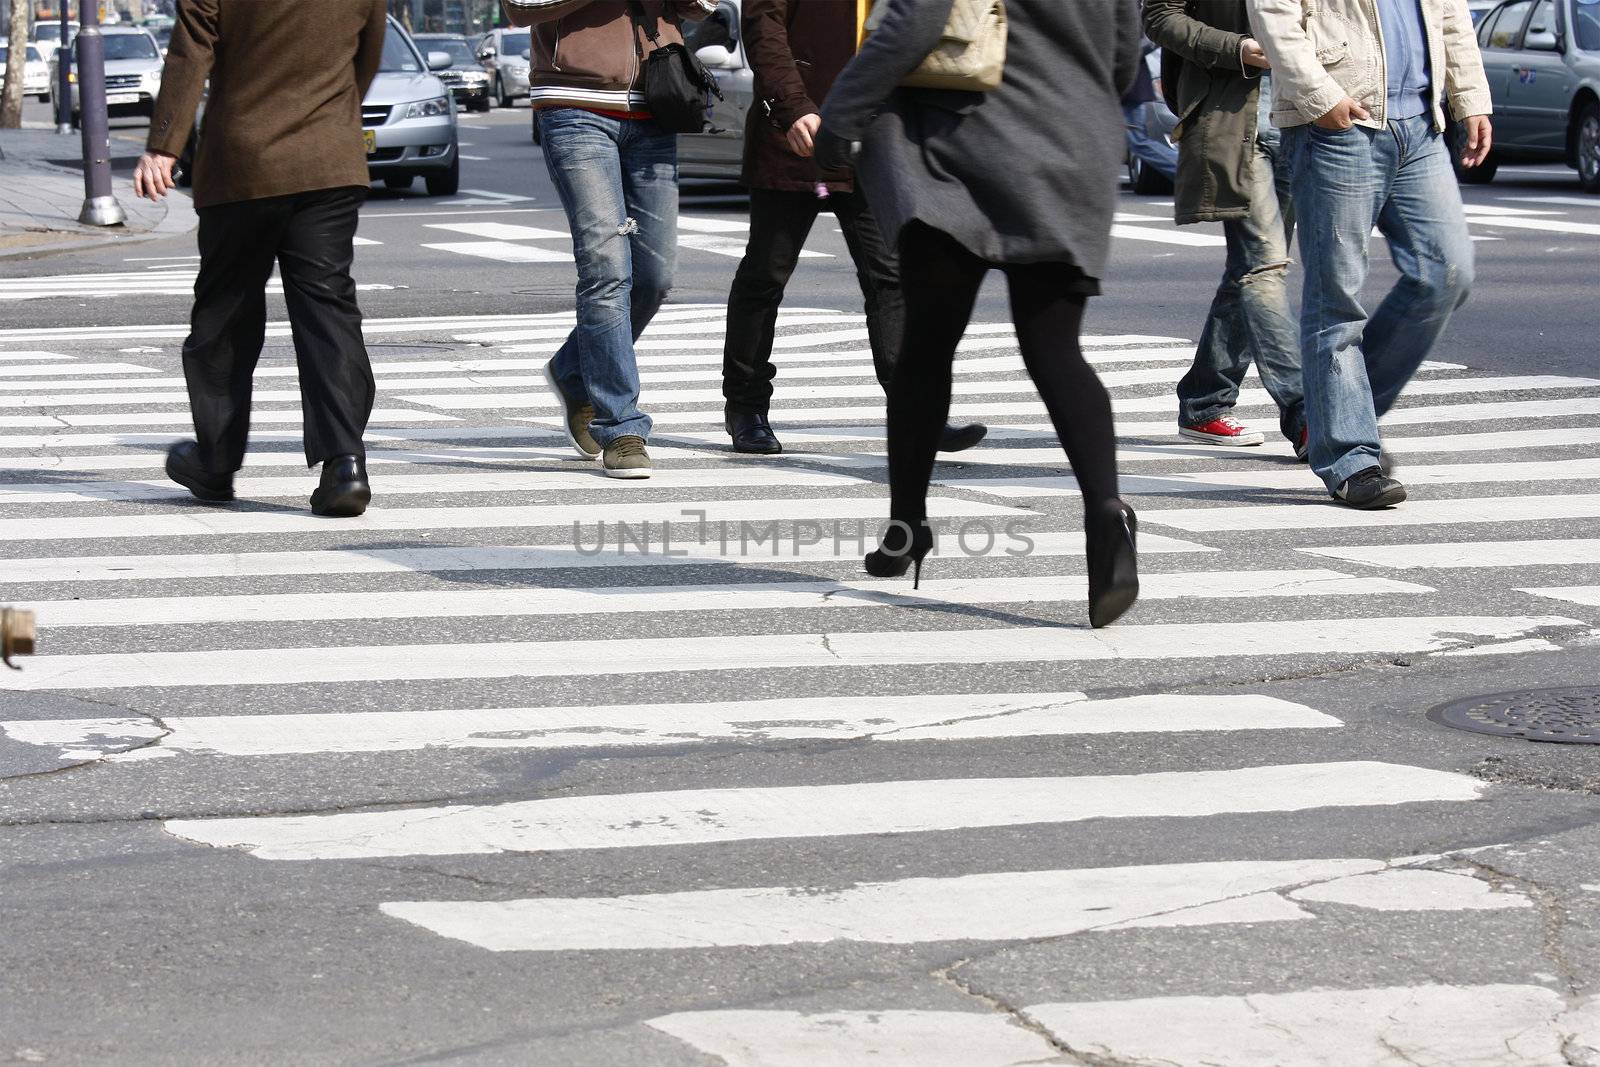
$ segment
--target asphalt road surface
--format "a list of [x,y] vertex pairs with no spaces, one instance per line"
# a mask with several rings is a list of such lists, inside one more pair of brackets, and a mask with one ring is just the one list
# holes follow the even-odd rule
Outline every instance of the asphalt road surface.
[[[192,236],[0,264],[0,602],[38,610],[41,653],[0,685],[0,1062],[222,1064],[858,1065],[1474,1063],[1589,1067],[1600,1062],[1600,749],[1448,730],[1426,717],[1440,703],[1519,689],[1600,685],[1600,207],[1563,168],[1516,168],[1466,194],[1479,259],[1477,290],[1385,429],[1413,498],[1389,513],[1337,509],[1273,431],[1263,448],[1223,451],[1179,442],[1172,398],[1222,264],[1220,231],[1172,226],[1169,203],[1125,195],[1106,295],[1093,302],[1086,343],[1116,398],[1126,495],[1140,513],[1144,599],[1118,627],[1087,629],[1075,485],[1017,359],[1001,286],[988,288],[957,368],[956,413],[993,426],[985,445],[939,465],[932,510],[952,523],[921,584],[865,580],[858,561],[886,513],[881,410],[852,268],[830,219],[818,222],[779,328],[778,458],[734,457],[719,426],[722,307],[745,233],[736,187],[686,191],[679,286],[640,348],[658,471],[647,483],[610,482],[566,450],[538,370],[570,324],[572,269],[565,228],[522,109],[463,118],[464,191],[449,200],[376,189],[363,213],[357,273],[380,390],[369,444],[376,505],[359,521],[310,517],[290,339],[275,326],[258,376],[254,448],[232,507],[199,507],[162,479],[160,455],[189,426],[179,357],[196,259]],[[1239,410],[1270,432],[1275,421],[1254,378]]]

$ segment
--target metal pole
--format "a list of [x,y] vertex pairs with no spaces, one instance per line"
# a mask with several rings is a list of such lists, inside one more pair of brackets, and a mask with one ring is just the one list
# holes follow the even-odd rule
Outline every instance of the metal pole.
[[68,46],[70,0],[62,0],[60,15],[60,36],[58,40],[58,76],[55,91],[57,123],[57,134],[69,135],[73,132],[71,124],[71,87],[72,51]]
[[78,220],[85,225],[110,226],[123,224],[125,216],[112,191],[107,107],[105,87],[105,58],[104,41],[99,24],[98,0],[80,3],[80,28],[78,36],[78,78],[86,197]]

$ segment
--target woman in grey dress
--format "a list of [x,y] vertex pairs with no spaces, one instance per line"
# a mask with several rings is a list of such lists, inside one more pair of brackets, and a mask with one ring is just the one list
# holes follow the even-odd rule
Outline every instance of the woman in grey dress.
[[1073,468],[1084,498],[1091,624],[1107,626],[1131,606],[1138,594],[1134,513],[1119,497],[1110,398],[1078,346],[1085,300],[1097,294],[1108,252],[1124,140],[1120,96],[1137,75],[1142,37],[1137,0],[1005,0],[1010,35],[1003,84],[986,94],[898,88],[939,42],[953,0],[878,0],[888,11],[829,93],[815,147],[819,163],[828,167],[856,159],[861,187],[887,238],[899,246],[908,326],[887,402],[892,520],[879,548],[864,561],[870,573],[888,578],[919,567],[934,540],[926,515],[926,493],[951,397],[952,362],[988,270],[1004,271],[1021,352]]

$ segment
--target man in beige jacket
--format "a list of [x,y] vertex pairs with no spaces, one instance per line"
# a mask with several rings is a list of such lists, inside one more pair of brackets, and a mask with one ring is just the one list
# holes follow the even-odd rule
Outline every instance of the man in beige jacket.
[[[1304,270],[1301,335],[1311,466],[1337,501],[1362,510],[1391,506],[1407,498],[1381,450],[1377,423],[1434,347],[1454,311],[1467,297],[1473,278],[1473,251],[1444,134],[1448,115],[1464,123],[1462,163],[1469,168],[1482,163],[1491,149],[1491,99],[1466,0],[1247,0],[1251,26],[1273,67],[1273,123],[1282,129],[1284,150],[1290,159]],[[1368,269],[1368,242],[1374,226],[1384,235],[1401,279],[1370,317],[1360,300]]]

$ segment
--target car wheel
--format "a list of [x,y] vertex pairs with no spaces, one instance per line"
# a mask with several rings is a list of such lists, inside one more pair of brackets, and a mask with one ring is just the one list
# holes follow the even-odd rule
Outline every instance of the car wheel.
[[1581,187],[1587,193],[1600,193],[1600,102],[1589,101],[1579,116],[1576,147],[1577,165]]
[[1129,162],[1128,168],[1130,183],[1135,194],[1145,196],[1168,195],[1174,191],[1173,185],[1165,176],[1136,157],[1132,157]]
[[490,102],[486,94],[484,97],[472,101],[470,107],[471,111],[479,113],[488,113],[491,109]]
[[402,176],[393,176],[383,178],[383,182],[386,188],[392,191],[405,191],[410,189],[414,182],[414,175],[406,175]]
[[496,93],[497,103],[500,108],[504,109],[513,107],[513,102],[506,96],[504,82],[497,74],[496,81]]
[[460,158],[458,153],[451,163],[449,168],[443,171],[429,174],[424,178],[428,194],[432,196],[453,196],[459,191],[460,175]]

